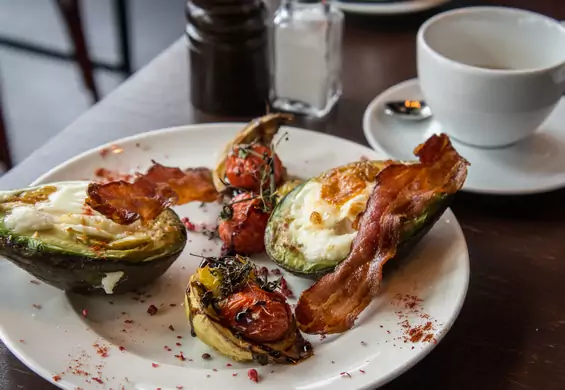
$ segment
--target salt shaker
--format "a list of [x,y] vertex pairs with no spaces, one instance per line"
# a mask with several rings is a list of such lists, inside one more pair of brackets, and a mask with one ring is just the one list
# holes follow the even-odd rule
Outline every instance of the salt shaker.
[[273,16],[271,31],[271,79],[270,98],[271,104],[275,109],[318,117],[326,115],[339,99],[342,90],[341,83],[341,58],[342,54],[343,14],[331,1],[316,1],[304,2],[297,0],[284,0]]

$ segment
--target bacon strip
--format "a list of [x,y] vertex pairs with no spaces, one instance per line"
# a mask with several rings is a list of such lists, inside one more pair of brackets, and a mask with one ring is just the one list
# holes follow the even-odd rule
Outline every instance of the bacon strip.
[[443,194],[453,194],[461,188],[466,178],[468,162],[459,155],[452,146],[448,137],[444,134],[433,136],[415,149],[414,153],[419,157],[420,162],[415,164],[391,164],[377,175],[377,183],[370,197],[365,211],[360,220],[358,233],[353,242],[351,252],[345,260],[341,262],[334,272],[326,275],[302,293],[295,311],[295,315],[301,330],[306,333],[315,334],[341,333],[351,328],[359,314],[365,309],[379,290],[381,284],[383,267],[387,261],[395,256],[403,223],[421,214],[435,196]]
[[146,174],[138,174],[136,179],[132,183],[120,180],[102,184],[96,183],[89,184],[86,202],[90,207],[117,223],[124,225],[130,224],[139,219],[146,221],[154,219],[170,206],[183,204],[194,201],[209,202],[217,200],[218,194],[213,184],[211,172],[208,168],[201,167],[197,168],[190,168],[184,171],[178,168],[164,166],[153,161],[153,165]]

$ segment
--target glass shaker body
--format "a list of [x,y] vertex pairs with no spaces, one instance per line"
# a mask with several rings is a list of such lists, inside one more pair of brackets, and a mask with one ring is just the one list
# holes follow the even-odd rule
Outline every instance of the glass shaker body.
[[326,115],[339,99],[342,91],[341,80],[343,13],[330,2],[316,2],[304,3],[292,0],[283,3],[275,13],[271,28],[271,78],[270,101],[275,109],[318,117]]

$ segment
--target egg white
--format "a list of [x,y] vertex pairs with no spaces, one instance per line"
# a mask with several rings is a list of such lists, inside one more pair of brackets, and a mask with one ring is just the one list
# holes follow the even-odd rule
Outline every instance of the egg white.
[[49,195],[48,200],[31,204],[10,204],[4,220],[4,226],[11,231],[22,234],[46,231],[52,229],[65,233],[71,231],[108,240],[116,240],[133,234],[139,227],[139,222],[129,225],[121,225],[114,222],[99,213],[88,208],[85,204],[88,182],[84,181],[56,183],[52,185],[58,189]]
[[[338,261],[346,257],[350,251],[352,242],[357,233],[353,225],[360,211],[364,210],[375,184],[374,182],[369,182],[362,191],[340,206],[334,205],[323,199],[321,195],[322,183],[316,180],[311,180],[305,184],[297,195],[290,209],[289,235],[292,237],[297,249],[301,251],[306,261],[317,262],[321,260]],[[321,223],[317,223],[316,219],[311,217],[313,212],[317,212],[321,217]]]

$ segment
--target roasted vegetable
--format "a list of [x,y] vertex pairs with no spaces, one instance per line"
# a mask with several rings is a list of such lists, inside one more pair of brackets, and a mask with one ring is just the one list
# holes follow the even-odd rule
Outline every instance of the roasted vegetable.
[[349,252],[351,243],[357,232],[356,224],[360,215],[366,207],[367,200],[375,184],[375,178],[378,173],[387,163],[383,161],[359,161],[335,168],[296,186],[279,201],[270,217],[265,234],[265,243],[266,251],[276,264],[296,275],[315,279],[333,270],[337,264],[345,258]]
[[377,184],[371,192],[365,210],[358,223],[358,233],[353,240],[350,253],[336,268],[334,272],[325,275],[310,287],[301,293],[295,312],[301,331],[313,334],[328,334],[345,332],[352,327],[357,317],[379,292],[385,264],[398,255],[402,241],[406,239],[406,234],[415,229],[417,235],[428,225],[424,221],[424,228],[421,221],[434,214],[430,209],[444,204],[446,197],[453,195],[461,189],[466,178],[468,162],[453,148],[446,134],[433,136],[415,149],[415,154],[420,158],[417,164],[391,164],[382,169],[376,177]]
[[[335,168],[309,180],[295,188],[279,202],[270,217],[265,234],[265,245],[267,253],[279,266],[299,276],[316,279],[332,271],[350,252],[352,243],[358,232],[359,219],[366,208],[368,199],[376,184],[376,179],[379,172],[394,161],[359,161]],[[443,213],[450,203],[453,194],[441,193],[428,201],[420,214],[411,219],[405,220],[401,228],[398,255],[402,255],[410,251],[429,230]],[[406,162],[408,166],[414,162]]]
[[[272,156],[272,142],[281,125],[293,119],[293,115],[278,113],[263,116],[252,121],[237,134],[234,139],[227,143],[220,155],[213,175],[214,184],[218,192],[226,192],[228,183],[233,186],[239,186],[229,180],[235,178],[237,183],[245,185],[239,187],[254,191],[259,191],[263,169],[255,170],[255,166],[261,168],[265,164],[258,160],[267,161],[263,156],[266,151],[268,157],[272,157],[274,161],[273,165],[276,185],[283,183],[287,178],[286,171],[276,155]],[[252,145],[262,145],[264,149],[254,151]],[[249,163],[245,162],[249,159]]]
[[233,198],[231,202],[223,208],[219,219],[218,230],[219,236],[229,253],[235,254],[248,255],[264,252],[264,232],[272,209],[271,204],[269,199],[263,198],[253,193],[241,193]]
[[[261,190],[270,190],[271,180],[276,188],[281,182],[283,178],[283,167],[279,158],[270,147],[259,143],[254,143],[247,145],[236,145],[226,159],[226,179],[232,186],[250,191],[260,192]],[[268,176],[272,174],[272,178]]]
[[163,274],[178,257],[186,244],[186,230],[176,214],[170,209],[166,209],[155,219],[144,224],[139,221],[126,226],[115,223],[85,205],[86,191],[89,182],[76,181],[72,182],[62,182],[0,193],[0,254],[39,279],[60,289],[84,294],[97,293],[124,293],[149,284]]
[[255,361],[261,364],[275,363],[284,364],[293,364],[301,362],[312,355],[311,345],[303,338],[297,328],[293,314],[283,295],[276,291],[278,284],[258,277],[254,266],[247,258],[237,256],[233,257],[204,258],[197,271],[190,279],[185,298],[185,306],[193,334],[222,354],[238,361]]

